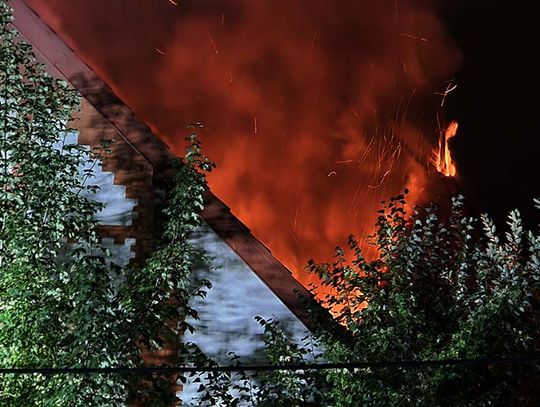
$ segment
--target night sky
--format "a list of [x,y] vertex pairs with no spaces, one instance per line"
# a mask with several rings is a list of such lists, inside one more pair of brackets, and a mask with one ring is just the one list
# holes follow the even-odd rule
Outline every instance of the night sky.
[[463,66],[456,78],[459,85],[448,101],[447,113],[460,121],[460,135],[453,143],[464,192],[477,211],[486,211],[501,221],[509,210],[517,207],[524,212],[529,222],[537,222],[540,218],[532,205],[532,198],[540,196],[540,159],[539,91],[538,34],[539,24],[532,2],[511,2],[474,0],[446,6],[443,15],[451,36],[463,52]]

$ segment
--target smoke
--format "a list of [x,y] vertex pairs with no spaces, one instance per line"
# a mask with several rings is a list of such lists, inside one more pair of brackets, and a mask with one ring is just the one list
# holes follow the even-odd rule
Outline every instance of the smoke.
[[450,42],[429,5],[419,0],[273,0],[217,0],[179,1],[177,6],[167,0],[119,2],[104,1],[30,0],[30,4],[88,60],[116,91],[179,155],[183,152],[185,125],[197,120],[205,124],[202,137],[207,153],[219,166],[210,179],[211,188],[296,275],[306,281],[301,269],[307,259],[329,260],[335,246],[344,244],[350,232],[364,239],[372,230],[380,202],[409,186],[411,204],[440,195],[439,178],[429,171],[429,160],[438,135],[434,119],[441,101],[437,94],[459,65],[459,54]]

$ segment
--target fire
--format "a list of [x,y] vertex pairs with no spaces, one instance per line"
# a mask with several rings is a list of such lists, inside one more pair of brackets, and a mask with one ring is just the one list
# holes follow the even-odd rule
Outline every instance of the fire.
[[[441,108],[434,92],[445,78],[450,78],[460,63],[459,54],[429,5],[415,0],[386,1],[354,0],[271,1],[217,0],[190,3],[172,13],[166,2],[104,2],[75,2],[68,0],[27,0],[110,83],[121,98],[165,140],[178,155],[184,152],[185,124],[198,120],[205,124],[201,137],[207,154],[219,168],[209,176],[210,187],[294,275],[305,285],[311,281],[304,267],[310,257],[319,262],[332,261],[333,247],[345,245],[351,232],[363,243],[373,231],[381,201],[401,193],[407,186],[410,206],[429,200],[441,179],[428,174],[433,144],[429,137],[436,125],[434,111]],[[118,30],[118,19],[129,11],[130,19],[122,19],[122,30]],[[367,251],[372,246],[361,245]]]
[[455,177],[457,173],[455,162],[453,161],[451,152],[449,146],[449,140],[455,136],[458,128],[458,124],[456,121],[452,121],[445,130],[440,132],[438,148],[434,149],[432,161],[438,172],[439,172],[448,177]]

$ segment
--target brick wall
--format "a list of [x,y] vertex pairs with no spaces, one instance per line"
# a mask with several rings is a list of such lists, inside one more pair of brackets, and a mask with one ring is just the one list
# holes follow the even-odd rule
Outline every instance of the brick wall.
[[[76,115],[72,124],[79,132],[78,144],[99,147],[102,139],[113,139],[112,154],[105,154],[101,164],[104,171],[114,173],[114,184],[125,186],[125,198],[136,200],[136,205],[133,209],[135,213],[130,225],[100,225],[99,230],[100,235],[105,238],[112,238],[115,244],[123,244],[128,239],[134,239],[134,244],[131,249],[134,255],[131,261],[132,265],[142,265],[153,249],[155,241],[159,238],[159,216],[156,212],[161,208],[164,187],[161,180],[154,176],[154,168],[146,159],[130,146],[112,125],[87,101],[83,99],[80,113]],[[158,352],[151,352],[142,348],[143,359],[147,365],[155,366],[164,364],[173,365],[178,363],[178,355],[180,343],[178,337],[166,338],[166,346]],[[178,391],[182,388],[171,380],[171,391]],[[141,406],[132,401],[131,406]],[[172,325],[179,321],[171,321]]]

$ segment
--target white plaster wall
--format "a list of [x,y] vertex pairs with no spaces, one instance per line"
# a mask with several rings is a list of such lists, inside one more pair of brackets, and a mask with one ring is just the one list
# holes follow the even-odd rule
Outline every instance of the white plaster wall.
[[[99,212],[95,216],[101,225],[124,226],[131,226],[133,220],[137,214],[134,210],[138,200],[126,198],[126,187],[122,185],[118,185],[114,184],[114,173],[105,171],[100,160],[90,160],[81,165],[81,174],[86,170],[92,169],[93,175],[86,180],[86,184],[91,186],[95,185],[99,186],[99,190],[94,193],[85,192],[86,196],[93,200],[104,204],[104,208]],[[60,138],[64,145],[77,144],[78,137],[78,133],[74,132],[62,133]],[[89,151],[90,146],[82,146]],[[61,144],[56,147],[60,149]]]
[[[195,333],[184,335],[184,341],[196,343],[205,353],[213,358],[220,364],[226,365],[231,363],[228,353],[233,352],[240,356],[243,364],[265,363],[264,353],[263,328],[253,319],[257,315],[267,319],[275,317],[295,341],[299,342],[307,334],[307,328],[282,302],[249,267],[207,224],[203,224],[193,235],[192,240],[197,247],[205,249],[209,256],[213,257],[215,270],[207,268],[196,270],[194,274],[195,279],[207,278],[214,285],[205,299],[198,298],[192,301],[192,306],[198,311],[200,320],[188,320],[196,329]],[[188,383],[179,395],[187,405],[200,405],[191,400],[199,385]]]
[[[97,186],[100,188],[94,193],[85,191],[83,195],[92,200],[102,203],[105,207],[95,215],[96,220],[102,225],[113,226],[131,226],[133,221],[137,215],[133,208],[137,205],[137,200],[126,198],[126,187],[122,185],[118,185],[114,184],[114,174],[103,170],[103,166],[100,160],[90,160],[81,164],[80,172],[84,178],[84,170],[92,169],[93,175],[86,180],[87,185]],[[127,266],[130,260],[135,254],[131,252],[131,248],[136,242],[134,238],[126,238],[123,244],[117,244],[110,238],[103,238],[102,243],[111,253],[111,261],[120,266]],[[78,132],[60,133],[59,142],[53,147],[59,150],[65,145],[78,144]],[[83,146],[85,149],[90,150],[90,146]]]
[[111,260],[117,265],[121,267],[125,267],[129,264],[130,260],[135,257],[135,253],[131,251],[131,247],[136,243],[136,239],[132,238],[125,238],[123,244],[118,244],[114,243],[114,239],[110,238],[102,238],[101,242],[104,247],[110,251],[111,255]]

